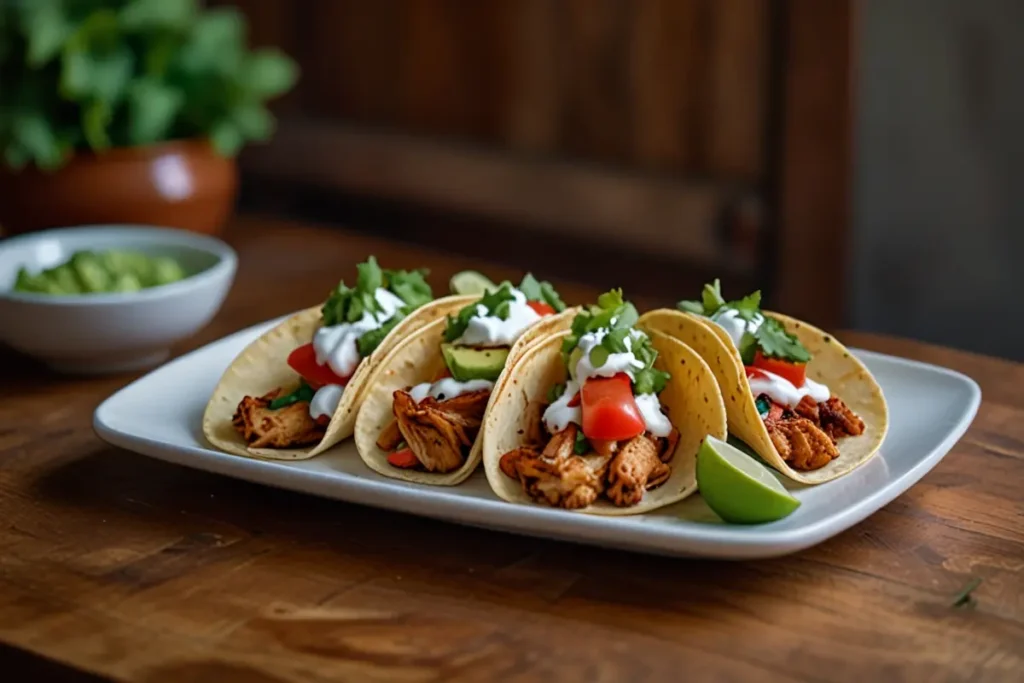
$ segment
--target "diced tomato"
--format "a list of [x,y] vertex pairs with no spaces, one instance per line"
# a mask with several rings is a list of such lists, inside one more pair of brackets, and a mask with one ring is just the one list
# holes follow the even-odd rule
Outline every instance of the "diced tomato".
[[581,399],[580,392],[577,392],[569,401],[567,404],[568,407],[575,407],[581,405]]
[[542,316],[551,315],[556,313],[555,309],[550,305],[544,302],[534,301],[528,301],[527,305],[531,307],[535,312]]
[[790,382],[796,387],[802,387],[806,379],[806,363],[796,363],[780,359],[765,357],[759,349],[755,355],[753,366],[782,377]]
[[316,360],[316,354],[311,343],[293,349],[286,362],[314,388],[318,388],[328,384],[336,384],[344,386],[351,379],[351,375],[347,377],[340,377],[327,365],[319,365]]
[[387,457],[388,463],[395,467],[403,469],[408,469],[416,467],[420,464],[418,459],[411,449],[407,448],[391,453]]
[[589,378],[584,384],[581,390],[581,399],[583,423],[583,432],[586,438],[604,440],[619,440],[628,439],[643,433],[646,429],[644,421],[633,395],[630,377],[624,373],[620,373],[610,378]]

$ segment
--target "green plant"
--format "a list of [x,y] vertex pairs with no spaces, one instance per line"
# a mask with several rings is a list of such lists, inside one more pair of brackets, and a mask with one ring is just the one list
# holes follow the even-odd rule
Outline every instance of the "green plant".
[[232,7],[201,8],[196,0],[0,0],[0,149],[8,166],[19,168],[31,163],[43,169],[59,169],[74,150],[144,145],[171,139],[208,137],[218,152],[231,157],[248,141],[269,139],[276,123],[264,102],[291,89],[299,71],[293,61],[277,49],[249,50],[246,45],[246,23],[241,14]]

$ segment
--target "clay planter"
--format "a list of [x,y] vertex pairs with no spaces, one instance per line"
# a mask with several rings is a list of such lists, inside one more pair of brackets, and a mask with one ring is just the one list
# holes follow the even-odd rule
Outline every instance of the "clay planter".
[[235,160],[217,155],[206,141],[182,140],[135,148],[119,148],[99,154],[78,153],[61,169],[48,173],[29,167],[18,173],[0,167],[0,232],[10,235],[46,228],[95,224],[139,224],[181,228],[208,234],[219,234],[234,205],[238,181]]

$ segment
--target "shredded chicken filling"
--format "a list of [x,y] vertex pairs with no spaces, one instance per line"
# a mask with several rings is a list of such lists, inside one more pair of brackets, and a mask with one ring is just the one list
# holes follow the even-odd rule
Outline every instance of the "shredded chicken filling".
[[395,419],[383,429],[377,441],[377,446],[387,452],[396,451],[404,442],[416,457],[420,468],[428,472],[445,473],[456,470],[462,466],[478,433],[490,394],[489,389],[471,392],[441,401],[429,396],[417,403],[406,390],[396,390],[393,395],[393,412]]
[[293,448],[313,445],[319,443],[324,437],[329,419],[314,420],[310,415],[308,401],[300,401],[278,409],[270,409],[271,401],[280,394],[282,390],[278,389],[259,397],[246,396],[240,402],[232,419],[232,424],[248,445],[255,448]]
[[806,395],[794,409],[783,409],[780,416],[773,416],[771,411],[764,421],[770,437],[781,457],[794,469],[807,471],[821,468],[840,455],[836,444],[841,437],[861,435],[865,429],[864,421],[839,398],[834,396],[818,404]]
[[[679,437],[678,431],[674,429],[668,437],[657,438],[645,433],[623,441],[589,440],[591,451],[582,455],[574,453],[578,427],[572,422],[565,429],[552,435],[542,448],[527,438],[527,444],[505,453],[498,462],[503,474],[519,481],[525,493],[535,501],[566,509],[584,508],[596,502],[602,496],[618,507],[638,505],[646,492],[664,484],[671,474],[670,461]],[[527,425],[534,424],[527,415]]]

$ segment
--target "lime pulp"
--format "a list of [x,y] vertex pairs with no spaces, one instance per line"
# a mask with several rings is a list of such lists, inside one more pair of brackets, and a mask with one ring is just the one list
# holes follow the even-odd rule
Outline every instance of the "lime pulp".
[[799,507],[800,502],[789,493],[769,469],[735,447],[710,435],[705,438],[698,453],[696,474],[699,491],[707,504],[726,522],[750,524],[776,521],[789,515]]

